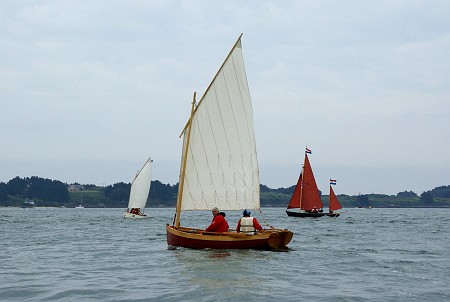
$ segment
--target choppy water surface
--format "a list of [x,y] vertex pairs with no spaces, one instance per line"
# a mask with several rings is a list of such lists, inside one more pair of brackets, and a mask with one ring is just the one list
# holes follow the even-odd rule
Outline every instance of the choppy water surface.
[[[263,208],[263,213],[254,216],[277,227],[290,229],[295,233],[289,252],[227,250],[223,251],[182,249],[167,250],[165,224],[172,221],[174,209],[147,209],[150,219],[137,221],[122,219],[122,209],[0,208],[0,300],[11,301],[274,301],[450,301],[450,209],[343,209],[341,217],[303,218],[288,217],[283,208]],[[212,218],[209,212],[183,214],[182,219],[187,226],[206,227]],[[235,226],[240,213],[228,212],[227,216],[230,226]]]

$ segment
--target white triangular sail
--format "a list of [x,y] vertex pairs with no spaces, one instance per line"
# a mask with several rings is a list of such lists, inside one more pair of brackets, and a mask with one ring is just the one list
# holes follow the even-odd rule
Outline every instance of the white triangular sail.
[[138,208],[143,209],[145,208],[149,193],[151,184],[151,164],[152,160],[149,158],[141,169],[137,174],[134,179],[131,186],[130,196],[128,206],[128,208]]
[[[192,117],[191,127],[188,148],[183,147],[183,158],[187,152],[184,184],[182,192],[181,210],[205,210],[217,206],[221,210],[260,209],[260,197],[259,176],[251,99],[245,71],[240,37],[198,104]],[[184,131],[184,136],[187,136],[188,131]]]

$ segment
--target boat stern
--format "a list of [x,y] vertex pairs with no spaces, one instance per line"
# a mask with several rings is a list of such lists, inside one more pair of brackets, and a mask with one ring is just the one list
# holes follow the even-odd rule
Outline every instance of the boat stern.
[[293,237],[293,233],[290,231],[286,229],[282,230],[278,230],[273,230],[269,236],[268,245],[269,243],[270,248],[276,251],[286,251],[290,249],[286,246],[289,244]]

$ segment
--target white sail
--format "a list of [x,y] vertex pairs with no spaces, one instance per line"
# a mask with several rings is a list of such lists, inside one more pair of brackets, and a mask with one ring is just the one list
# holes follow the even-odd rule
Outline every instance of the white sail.
[[128,208],[137,208],[144,209],[147,201],[150,189],[151,181],[151,164],[152,160],[149,158],[141,169],[136,176],[132,183],[131,188],[129,201]]
[[[251,99],[245,71],[240,37],[203,96],[195,110],[192,119],[188,150],[183,145],[183,157],[187,152],[185,175],[181,206],[181,210],[205,210],[217,206],[221,210],[259,209],[260,203],[259,173],[258,166]],[[188,131],[184,131],[185,137]]]

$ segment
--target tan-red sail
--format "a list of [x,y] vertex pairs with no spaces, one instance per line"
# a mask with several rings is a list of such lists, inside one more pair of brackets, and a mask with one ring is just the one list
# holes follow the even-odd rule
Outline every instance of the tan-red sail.
[[342,207],[335,194],[333,189],[332,188],[331,184],[330,186],[330,193],[329,208],[330,212],[333,211],[337,210],[342,208]]
[[324,208],[321,200],[320,195],[314,176],[307,154],[305,154],[304,164],[303,171],[300,176],[292,197],[287,209],[294,208],[299,208],[305,211],[310,211],[314,208],[319,209]]
[[288,209],[295,208],[300,208],[300,202],[302,186],[302,174],[301,172],[296,186],[293,194],[289,203],[287,207]]
[[303,185],[301,203],[301,209],[308,211],[312,210],[314,208],[320,209],[324,207],[323,206],[318,188],[315,179],[309,160],[307,154],[305,154],[305,161],[303,174]]

